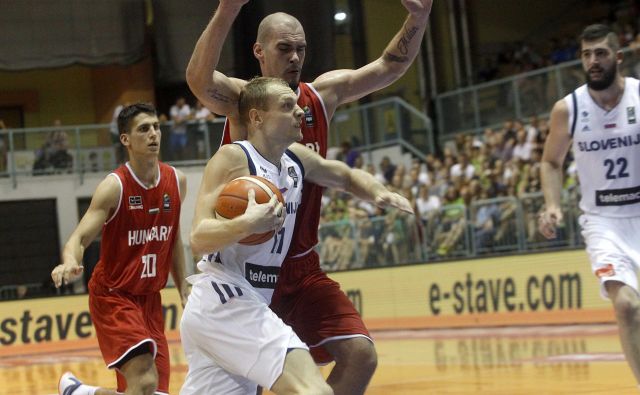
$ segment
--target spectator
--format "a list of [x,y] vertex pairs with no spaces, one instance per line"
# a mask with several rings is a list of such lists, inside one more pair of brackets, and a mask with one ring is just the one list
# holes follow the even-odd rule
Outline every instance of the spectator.
[[494,238],[497,231],[498,223],[500,215],[499,205],[496,202],[490,203],[485,200],[490,199],[491,193],[487,188],[482,188],[480,194],[480,200],[484,200],[476,212],[476,217],[474,223],[474,236],[476,248],[478,253],[486,252],[490,252],[494,242]]
[[474,166],[470,163],[468,154],[463,152],[464,153],[459,154],[457,163],[456,163],[450,167],[450,177],[453,179],[461,177],[466,181],[470,180],[474,177],[475,171]]
[[198,131],[196,147],[197,151],[197,156],[199,159],[203,159],[206,157],[205,152],[205,140],[204,136],[209,133],[209,129],[208,122],[212,122],[215,118],[215,115],[198,100],[194,109],[193,110],[192,118],[194,119],[197,124],[197,131]]
[[52,166],[56,173],[71,173],[73,170],[73,158],[68,151],[69,145],[69,140],[67,132],[62,129],[60,120],[56,119],[54,122],[55,129],[52,133],[51,138],[52,154],[49,159]]
[[516,138],[516,143],[513,148],[513,158],[524,162],[528,162],[531,157],[532,143],[528,140],[527,135],[527,131],[523,128],[518,130]]
[[337,160],[345,162],[349,167],[354,168],[356,161],[360,154],[357,150],[353,149],[351,143],[345,140],[341,145],[341,149],[337,156]]
[[0,176],[4,176],[4,174],[7,170],[7,154],[8,150],[6,141],[5,140],[5,135],[4,133],[6,129],[6,125],[2,119],[0,119]]
[[379,165],[380,170],[385,180],[385,184],[390,184],[392,181],[396,171],[396,166],[391,161],[388,156],[384,156],[381,161]]
[[170,117],[173,122],[173,126],[171,130],[170,142],[171,158],[174,160],[185,160],[185,150],[188,142],[187,135],[187,122],[190,118],[191,114],[191,110],[184,97],[178,97],[175,104],[170,109]]

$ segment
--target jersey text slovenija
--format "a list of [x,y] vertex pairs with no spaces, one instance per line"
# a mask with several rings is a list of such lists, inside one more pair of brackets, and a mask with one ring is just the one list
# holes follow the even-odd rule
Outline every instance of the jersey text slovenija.
[[577,166],[582,197],[580,203],[580,208],[586,213],[600,215],[607,217],[623,217],[640,216],[640,81],[633,78],[625,78],[624,93],[618,104],[612,110],[607,111],[597,105],[590,95],[587,86],[583,85],[565,98],[569,113],[569,130],[573,138],[573,149]]

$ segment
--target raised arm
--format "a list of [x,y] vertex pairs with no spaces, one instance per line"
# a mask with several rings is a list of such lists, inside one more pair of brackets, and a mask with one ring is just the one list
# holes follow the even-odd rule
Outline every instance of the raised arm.
[[373,176],[367,172],[357,169],[351,169],[345,163],[334,160],[326,160],[313,151],[300,144],[296,143],[288,148],[295,153],[303,163],[305,174],[305,180],[327,187],[348,192],[361,199],[374,203],[380,207],[395,207],[407,212],[413,213],[413,209],[411,203],[404,197],[396,193],[390,191]]
[[221,0],[218,8],[197,42],[189,62],[186,73],[187,82],[194,95],[212,112],[230,117],[237,117],[237,103],[240,91],[245,82],[239,79],[231,78],[216,70],[220,57],[224,42],[241,8],[249,0]]
[[563,99],[555,103],[550,116],[550,129],[549,134],[545,142],[541,165],[541,183],[545,201],[545,209],[541,214],[539,218],[539,230],[546,238],[554,238],[556,235],[556,227],[562,219],[561,202],[561,194],[563,183],[563,163],[569,148],[571,140],[568,128],[568,108]]
[[82,259],[85,248],[95,239],[104,224],[116,209],[120,198],[121,188],[120,184],[114,176],[107,176],[98,186],[92,198],[89,208],[74,231],[65,245],[63,250],[62,263],[54,268],[51,275],[55,286],[59,287],[65,283],[71,282],[78,278],[83,272]]
[[[189,288],[185,278],[185,261],[184,250],[182,241],[180,227],[177,231],[173,249],[171,272],[173,280],[180,297],[182,306],[184,307],[186,303],[189,291]],[[183,203],[186,196],[187,190],[187,183],[186,176],[181,171],[176,170],[178,175],[180,192],[180,199]]]
[[337,70],[326,73],[318,77],[313,84],[323,98],[329,116],[332,116],[338,106],[358,99],[390,85],[404,75],[419,52],[421,41],[425,31],[433,0],[401,0],[402,4],[410,12],[403,25],[389,43],[379,58],[368,64],[356,70]]
[[191,249],[195,255],[204,255],[212,253],[238,241],[254,233],[260,233],[275,229],[282,225],[285,216],[278,216],[282,209],[282,205],[275,196],[266,204],[256,204],[253,193],[249,195],[249,204],[244,214],[230,220],[216,219],[214,214],[217,198],[226,183],[240,176],[245,176],[249,174],[246,156],[240,147],[233,144],[222,146],[209,161],[204,171],[201,186],[196,201],[196,206],[190,238]]

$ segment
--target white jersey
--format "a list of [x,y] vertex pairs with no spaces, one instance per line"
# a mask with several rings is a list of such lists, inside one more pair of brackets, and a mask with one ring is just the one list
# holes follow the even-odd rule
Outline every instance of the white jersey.
[[564,98],[569,111],[569,130],[573,139],[573,150],[576,161],[582,197],[579,206],[585,213],[611,217],[625,217],[640,216],[640,81],[633,78],[625,78],[624,93],[619,103],[610,111],[606,111],[597,105],[590,95],[587,86],[583,85]]
[[282,228],[267,242],[254,246],[234,244],[218,252],[206,256],[198,263],[198,267],[201,271],[215,274],[235,283],[239,276],[243,278],[265,298],[265,302],[269,305],[279,274],[280,268],[290,246],[295,223],[297,210],[301,202],[304,174],[304,169],[298,157],[288,149],[280,160],[280,167],[276,166],[261,156],[249,141],[240,141],[234,143],[242,147],[247,156],[250,174],[255,175],[268,179],[281,191],[284,198],[286,215]]

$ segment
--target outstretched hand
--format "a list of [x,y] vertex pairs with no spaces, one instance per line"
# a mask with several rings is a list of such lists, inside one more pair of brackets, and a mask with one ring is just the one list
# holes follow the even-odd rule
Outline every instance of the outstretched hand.
[[429,15],[431,11],[433,0],[401,0],[402,4],[408,11],[412,15],[419,17],[425,17]]
[[553,239],[557,237],[556,230],[557,226],[561,223],[563,216],[561,210],[556,208],[544,209],[539,215],[538,220],[538,227],[540,232],[545,238],[549,239]]
[[76,280],[82,275],[83,271],[83,266],[76,262],[68,264],[61,264],[56,266],[53,270],[51,275],[53,281],[56,288],[58,288],[62,285],[67,284]]
[[412,214],[414,213],[412,206],[408,199],[401,195],[390,191],[386,191],[375,198],[375,204],[380,207],[394,207],[399,209],[405,212]]

